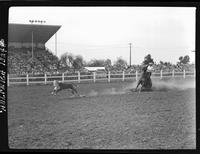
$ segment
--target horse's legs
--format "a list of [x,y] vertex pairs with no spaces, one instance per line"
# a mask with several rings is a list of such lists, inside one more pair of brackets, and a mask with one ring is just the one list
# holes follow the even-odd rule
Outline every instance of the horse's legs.
[[135,89],[136,92],[138,87],[141,83],[141,80],[139,80]]
[[50,93],[56,95],[57,87],[54,87],[53,91]]
[[143,87],[140,87],[139,92],[140,93],[142,88]]
[[54,88],[53,93],[54,91],[54,95],[57,95],[58,92],[62,90],[61,89],[60,87],[58,88]]
[[79,95],[76,89],[74,88],[72,88],[71,91],[74,96],[75,93],[78,97]]

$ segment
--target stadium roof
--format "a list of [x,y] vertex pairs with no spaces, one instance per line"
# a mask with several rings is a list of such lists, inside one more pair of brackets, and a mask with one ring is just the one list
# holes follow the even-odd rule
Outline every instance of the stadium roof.
[[13,42],[28,43],[32,42],[32,31],[33,33],[33,41],[38,43],[42,43],[44,44],[59,30],[61,26],[55,25],[47,25],[29,24],[9,24],[8,33],[8,42]]

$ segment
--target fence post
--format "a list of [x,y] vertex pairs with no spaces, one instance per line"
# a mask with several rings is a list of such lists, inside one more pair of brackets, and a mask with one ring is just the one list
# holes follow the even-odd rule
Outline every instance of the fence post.
[[185,78],[186,73],[184,68],[183,73],[183,78]]
[[9,74],[7,74],[7,86],[9,86],[10,85],[9,80]]
[[136,81],[138,81],[138,71],[136,69]]
[[47,82],[47,74],[45,72],[45,85]]
[[110,82],[110,70],[108,73],[108,82]]
[[172,71],[172,76],[174,79],[174,68]]
[[96,82],[96,72],[93,72],[93,81]]
[[125,77],[125,72],[123,70],[122,75],[122,81],[124,81]]
[[29,75],[27,73],[26,77],[27,85],[29,85]]
[[160,75],[161,80],[163,76],[162,71],[161,69],[160,74]]
[[64,84],[64,73],[62,73],[62,81]]
[[80,83],[80,72],[78,70],[78,83]]

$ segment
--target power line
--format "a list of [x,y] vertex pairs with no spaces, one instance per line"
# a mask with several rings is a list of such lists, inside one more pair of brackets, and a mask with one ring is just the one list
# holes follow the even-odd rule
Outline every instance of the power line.
[[[126,47],[126,45],[124,44],[99,44],[95,45],[87,44],[80,44],[72,43],[60,42],[60,41],[56,43],[61,44],[68,45],[81,46],[94,47],[113,47],[111,46],[117,47],[121,46],[122,47]],[[47,43],[50,44],[55,44],[53,42],[51,43]]]

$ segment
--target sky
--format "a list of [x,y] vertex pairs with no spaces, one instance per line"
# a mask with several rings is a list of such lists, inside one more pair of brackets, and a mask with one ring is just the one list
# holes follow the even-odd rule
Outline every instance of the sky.
[[[57,33],[57,56],[59,57],[66,52],[71,53],[74,55],[81,55],[85,61],[89,61],[95,59],[111,59],[112,63],[116,61],[120,57],[127,61],[128,65],[130,62],[130,47],[129,43],[131,43],[131,64],[141,64],[147,54],[150,54],[156,63],[159,63],[160,61],[169,62],[176,64],[180,56],[190,55],[190,62],[195,63],[195,53],[190,51],[195,50],[195,25],[196,7],[11,7],[9,10],[9,23],[30,24],[29,20],[44,20],[46,25],[61,25],[61,27]],[[55,53],[55,34],[47,42],[45,46]]]

